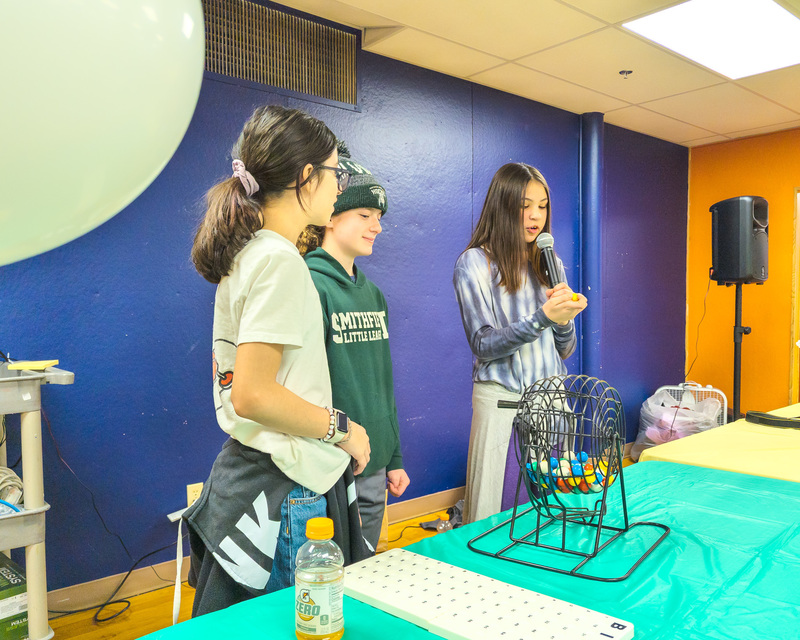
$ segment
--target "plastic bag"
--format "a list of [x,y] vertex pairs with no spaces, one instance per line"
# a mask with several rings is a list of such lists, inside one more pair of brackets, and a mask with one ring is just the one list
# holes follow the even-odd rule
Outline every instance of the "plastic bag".
[[661,389],[647,399],[641,407],[639,429],[636,440],[631,449],[630,456],[637,462],[644,449],[700,432],[718,426],[717,417],[721,409],[721,402],[715,398],[707,398],[697,403],[690,390],[684,391],[682,399],[678,401],[666,389]]

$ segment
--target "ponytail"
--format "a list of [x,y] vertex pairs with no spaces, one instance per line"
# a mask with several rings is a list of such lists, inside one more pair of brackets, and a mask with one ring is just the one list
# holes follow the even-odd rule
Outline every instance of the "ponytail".
[[246,195],[244,186],[239,178],[232,177],[212,187],[206,194],[206,215],[195,236],[191,257],[196,269],[205,279],[214,284],[218,284],[223,276],[230,272],[234,258],[250,239],[256,231],[262,228],[263,222],[260,204],[251,196]]
[[293,189],[301,205],[300,189],[304,183],[301,174],[308,163],[315,167],[322,164],[335,150],[336,138],[323,122],[299,110],[270,105],[258,108],[244,126],[231,154],[234,159],[234,175],[211,188],[206,195],[206,214],[196,233],[191,253],[192,260],[198,272],[209,282],[216,284],[230,272],[235,257],[264,223],[262,211],[267,202],[282,196],[287,189]]

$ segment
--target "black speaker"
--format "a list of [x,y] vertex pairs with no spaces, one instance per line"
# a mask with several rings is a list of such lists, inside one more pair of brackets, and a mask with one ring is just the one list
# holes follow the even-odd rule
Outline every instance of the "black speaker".
[[755,196],[741,196],[717,202],[709,208],[712,215],[712,266],[710,278],[720,283],[763,283],[768,276],[768,203],[764,198]]

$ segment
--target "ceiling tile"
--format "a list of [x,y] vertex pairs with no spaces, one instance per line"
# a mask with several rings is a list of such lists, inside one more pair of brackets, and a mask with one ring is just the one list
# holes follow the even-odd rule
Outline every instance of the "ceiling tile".
[[[522,59],[518,63],[635,104],[724,82],[723,78],[704,70],[634,36],[611,26],[603,30]],[[633,70],[626,79],[618,73],[622,70]]]
[[707,137],[683,142],[684,145],[690,147],[695,147],[702,146],[719,142],[727,141],[731,140],[725,136],[719,135],[714,135],[716,136]]
[[502,63],[501,59],[489,55],[413,29],[406,28],[392,35],[369,45],[365,43],[364,48],[368,51],[458,77],[466,77]]
[[469,79],[475,82],[547,104],[575,113],[583,113],[595,111],[604,112],[611,109],[617,109],[627,105],[627,103],[515,64],[510,63],[473,75]]
[[564,0],[565,3],[580,9],[609,23],[616,23],[648,14],[685,1],[686,0]]
[[[724,139],[795,127],[800,113],[800,65],[732,82],[631,33],[614,25],[683,2],[679,0],[505,0],[493,3],[478,0],[283,0],[280,3],[335,22],[365,29],[364,49],[489,86],[577,113],[594,111],[607,112],[606,121],[670,140],[680,137],[681,124],[725,134]],[[692,139],[676,140],[682,144],[707,143],[715,138],[687,130]],[[800,0],[775,0],[780,4],[800,17]],[[621,69],[634,70],[626,80],[618,74]],[[662,115],[663,119],[644,115],[651,110]],[[633,104],[643,106],[643,112],[632,108]]]
[[559,44],[603,27],[603,23],[556,0],[504,0],[500,3],[482,0],[404,0],[340,0],[354,7],[374,13],[425,32],[510,60]]
[[737,131],[793,121],[798,115],[732,83],[727,83],[646,103],[646,108],[717,133],[726,134]]
[[800,112],[800,64],[790,67],[738,80],[737,84],[748,88],[794,111]]
[[727,135],[732,138],[748,137],[750,136],[759,135],[796,128],[800,128],[800,119],[798,119],[793,121],[746,130],[733,132]]
[[800,17],[800,0],[776,0],[778,4],[782,5],[789,11]]
[[341,24],[359,28],[396,26],[397,23],[385,17],[352,6],[336,0],[281,0],[280,4]]
[[650,135],[671,142],[681,143],[687,140],[705,137],[713,133],[700,128],[648,110],[637,106],[631,106],[606,113],[604,120],[611,124]]

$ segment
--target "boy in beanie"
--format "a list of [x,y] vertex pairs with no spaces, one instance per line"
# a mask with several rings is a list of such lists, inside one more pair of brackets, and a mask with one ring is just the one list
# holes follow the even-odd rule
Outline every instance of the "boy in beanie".
[[309,226],[298,240],[298,247],[304,255],[323,307],[326,347],[333,394],[333,404],[366,429],[370,442],[371,452],[369,465],[355,478],[364,537],[373,550],[377,549],[385,514],[387,482],[393,496],[401,496],[410,482],[403,467],[388,338],[388,308],[383,294],[354,263],[355,258],[372,254],[373,243],[382,230],[381,220],[388,207],[386,192],[369,170],[352,159],[346,148],[340,142],[338,167],[351,173],[349,186],[337,199],[330,222],[324,227]]

